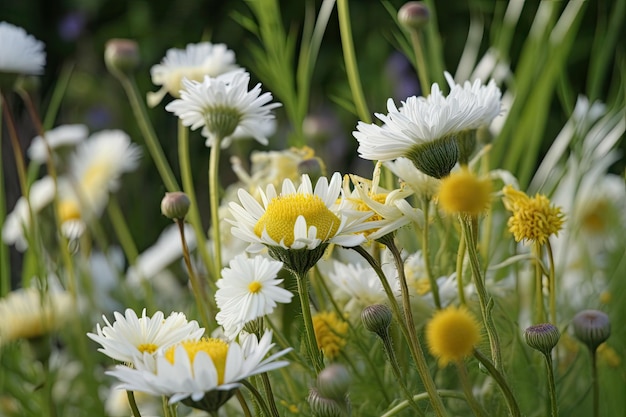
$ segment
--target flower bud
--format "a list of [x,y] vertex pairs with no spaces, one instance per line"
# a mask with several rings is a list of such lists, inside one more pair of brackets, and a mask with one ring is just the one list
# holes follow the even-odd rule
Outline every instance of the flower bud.
[[610,335],[611,330],[609,316],[602,312],[597,310],[584,310],[575,315],[572,321],[572,324],[575,336],[589,347],[592,352],[594,352],[600,344],[607,340]]
[[171,219],[176,220],[183,220],[188,212],[190,205],[190,201],[188,197],[185,193],[181,192],[173,192],[171,193],[167,192],[161,202],[161,211],[163,215]]
[[398,11],[398,21],[405,27],[410,30],[420,30],[429,22],[429,10],[423,2],[417,1],[412,1],[404,4]]
[[315,388],[312,388],[309,393],[308,400],[312,413],[313,417],[346,417],[350,415],[350,409],[347,403],[343,404],[332,399],[323,397]]
[[351,376],[347,369],[343,365],[337,364],[331,364],[319,373],[317,379],[317,387],[318,391],[321,396],[342,402],[345,400],[351,380]]
[[525,330],[524,335],[527,344],[534,349],[540,351],[545,355],[549,355],[558,342],[560,337],[560,333],[557,327],[549,323],[544,323],[542,324],[534,325],[529,327]]
[[117,77],[130,75],[139,66],[139,55],[137,42],[127,39],[111,39],[106,43],[104,60],[107,67],[111,73]]
[[388,306],[379,304],[374,304],[363,309],[361,315],[362,321],[366,329],[377,334],[383,339],[387,333],[392,320],[392,312]]

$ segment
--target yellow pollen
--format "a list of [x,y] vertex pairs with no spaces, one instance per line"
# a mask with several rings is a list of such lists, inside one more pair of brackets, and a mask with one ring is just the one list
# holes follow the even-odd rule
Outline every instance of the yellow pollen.
[[257,293],[262,289],[262,285],[261,283],[257,281],[252,281],[248,286],[249,291],[252,293]]
[[479,178],[473,173],[465,168],[460,171],[453,173],[441,181],[438,197],[439,204],[442,210],[449,214],[461,214],[465,215],[476,216],[484,212],[489,207],[491,200],[491,183],[489,179],[483,179]]
[[315,226],[317,230],[317,239],[328,240],[336,234],[340,224],[340,219],[327,207],[319,196],[310,194],[295,193],[273,198],[268,205],[266,211],[254,227],[254,233],[261,238],[264,229],[270,238],[289,247],[294,243],[294,227],[298,217],[303,216],[308,227]]
[[177,347],[182,345],[187,353],[191,364],[193,364],[196,354],[200,352],[205,352],[212,360],[217,372],[218,378],[218,384],[224,384],[224,377],[226,361],[228,350],[228,344],[222,340],[213,338],[202,338],[202,339],[195,341],[190,340],[181,342],[180,344],[173,346],[166,350],[165,357],[170,363],[174,364],[175,360],[175,350]]
[[153,353],[157,350],[158,346],[155,344],[151,343],[147,343],[145,344],[141,344],[136,348],[142,353],[146,352],[149,353]]
[[58,206],[58,215],[61,223],[71,220],[76,220],[81,218],[81,214],[80,209],[74,201],[67,200],[65,201],[61,201]]
[[341,350],[346,344],[345,336],[348,330],[348,323],[344,321],[334,312],[320,312],[312,317],[313,325],[318,348],[323,351],[325,357],[332,360],[338,356]]

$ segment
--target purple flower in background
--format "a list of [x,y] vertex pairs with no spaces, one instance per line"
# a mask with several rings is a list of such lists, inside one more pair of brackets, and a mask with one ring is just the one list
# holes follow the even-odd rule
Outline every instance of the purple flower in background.
[[71,42],[76,40],[80,37],[84,30],[87,22],[87,18],[85,12],[81,11],[73,11],[66,14],[60,21],[58,25],[59,36],[65,41]]

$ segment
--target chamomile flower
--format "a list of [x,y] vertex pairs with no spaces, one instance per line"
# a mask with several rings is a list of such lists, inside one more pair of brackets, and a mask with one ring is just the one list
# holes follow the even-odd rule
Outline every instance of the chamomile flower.
[[0,46],[0,73],[31,75],[38,75],[43,73],[46,57],[44,50],[44,44],[30,35],[22,28],[6,22],[0,22],[0,39],[2,39]]
[[89,134],[87,126],[80,124],[75,124],[71,125],[61,125],[45,133],[45,140],[40,136],[35,137],[28,149],[27,153],[30,159],[41,164],[45,163],[49,157],[46,142],[52,152],[64,147],[71,147],[85,140]]
[[205,76],[216,77],[234,70],[238,68],[235,62],[235,53],[224,44],[213,44],[208,42],[193,44],[188,44],[185,49],[169,49],[160,64],[154,65],[150,71],[153,83],[162,88],[154,93],[148,93],[147,100],[151,107],[158,105],[167,93],[176,98],[180,98],[180,92],[183,88],[182,79],[201,81]]
[[185,340],[191,341],[200,339],[204,333],[204,329],[200,328],[196,320],[188,321],[184,313],[172,312],[166,319],[161,311],[157,311],[152,317],[148,317],[144,308],[140,318],[132,309],[126,309],[124,316],[118,312],[114,313],[115,320],[112,325],[107,318],[102,316],[106,324],[103,328],[97,323],[96,333],[87,333],[88,337],[101,345],[99,351],[115,360],[136,365],[142,363],[144,367],[152,366],[155,362],[145,357],[152,355],[158,350],[162,350]]
[[474,347],[480,340],[480,328],[478,322],[470,312],[464,307],[456,307],[452,306],[436,312],[431,320],[426,327],[426,337],[429,350],[433,355],[437,357],[440,366],[444,366],[451,362],[461,361],[467,356],[471,354]]
[[488,209],[491,202],[491,180],[487,178],[480,178],[466,168],[462,168],[442,180],[438,194],[438,203],[442,210],[447,213],[473,217],[477,216],[484,212]]
[[254,375],[287,366],[289,362],[277,360],[292,349],[286,349],[266,357],[273,347],[271,331],[266,331],[259,341],[255,335],[248,335],[242,343],[234,341],[229,343],[219,339],[205,338],[198,340],[184,341],[157,354],[155,368],[151,369],[139,362],[135,368],[119,365],[107,373],[121,381],[119,388],[146,393],[157,396],[167,396],[171,405],[181,401],[190,406],[208,411],[215,411],[229,398],[240,385],[240,381]]
[[220,140],[220,147],[228,147],[234,135],[252,137],[265,146],[269,142],[263,131],[258,128],[274,118],[271,110],[280,106],[280,103],[270,103],[272,96],[269,92],[261,94],[261,84],[257,84],[252,90],[248,90],[250,76],[247,72],[239,71],[232,75],[227,74],[214,78],[207,76],[201,81],[183,79],[182,83],[181,98],[173,101],[166,106],[166,110],[176,114],[185,126],[190,126],[192,130],[203,127],[203,133],[207,138],[206,146],[215,146],[215,141]]
[[241,331],[246,323],[260,317],[270,314],[276,307],[278,303],[289,303],[293,296],[291,292],[279,286],[283,280],[276,277],[283,266],[282,262],[274,261],[259,255],[249,259],[244,255],[239,255],[230,262],[229,267],[222,269],[222,278],[216,282],[218,289],[215,294],[217,305],[220,310],[216,316],[217,323],[223,326],[226,337],[234,336]]

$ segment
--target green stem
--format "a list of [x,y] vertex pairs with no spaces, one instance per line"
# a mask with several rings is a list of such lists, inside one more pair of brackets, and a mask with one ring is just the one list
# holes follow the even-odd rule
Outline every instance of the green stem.
[[430,283],[431,290],[436,308],[441,310],[441,304],[437,281],[434,276],[432,270],[432,266],[430,261],[429,240],[429,214],[430,200],[424,197],[422,207],[425,221],[424,222],[424,226],[422,230],[422,253],[427,277]]
[[265,392],[266,396],[266,399],[270,409],[272,417],[280,417],[274,398],[274,394],[273,394],[270,381],[267,373],[261,373],[261,377]]
[[190,280],[193,294],[203,323],[206,328],[210,328],[213,323],[209,320],[208,307],[205,301],[206,299],[204,289],[198,278],[198,277],[193,268],[191,261],[188,247],[185,236],[184,225],[184,221],[179,219],[175,220],[178,227],[183,251],[183,256],[185,264]]
[[[385,413],[380,417],[391,417],[397,414],[408,407],[409,407],[409,402],[406,400],[401,402]],[[464,394],[460,392],[451,390],[438,390],[437,393],[440,397],[454,398],[462,400],[466,400]],[[429,393],[421,393],[412,397],[414,402],[421,401],[429,399]]]
[[214,246],[213,260],[214,264],[214,280],[218,280],[221,272],[221,241],[220,232],[219,209],[219,162],[222,138],[216,138],[215,144],[211,148],[209,163],[209,192],[211,216],[211,227]]
[[240,389],[239,388],[236,392],[236,396],[242,408],[244,415],[244,417],[252,417],[252,415],[249,408],[244,396],[243,395]]
[[135,244],[118,202],[112,195],[107,206],[107,211],[116,234],[124,252],[127,256],[128,260],[131,265],[135,264],[138,255],[138,251]]
[[466,365],[463,361],[457,361],[456,365],[460,381],[468,404],[476,417],[485,417],[486,414],[483,408],[478,402],[475,397],[473,393],[473,388],[469,378]]
[[422,93],[422,96],[427,97],[430,93],[430,85],[428,71],[424,55],[422,44],[421,34],[419,30],[411,30],[410,32],[412,45],[415,55],[417,68],[417,72],[420,84],[420,88]]
[[535,255],[535,301],[536,321],[540,323],[545,321],[544,303],[543,296],[543,270],[541,266],[541,250],[542,246],[536,241],[533,245],[533,251]]
[[461,228],[461,234],[458,248],[457,252],[456,267],[456,272],[457,288],[459,300],[462,305],[466,305],[466,301],[464,293],[463,278],[463,262],[465,255],[466,251],[466,247],[464,235],[464,230],[465,229]]
[[556,300],[556,284],[555,267],[553,253],[551,245],[548,239],[545,246],[547,250],[549,266],[549,273],[548,277],[549,283],[549,300],[550,322],[557,326]]
[[[207,248],[206,241],[206,236],[199,211],[194,185],[191,166],[189,158],[189,131],[179,120],[178,127],[178,154],[183,190],[189,198],[190,202],[190,207],[187,217],[193,228],[197,243],[196,246],[205,266],[208,276],[213,270],[213,262]],[[212,290],[216,291],[215,282],[219,276],[214,279],[209,279],[208,282]]]
[[320,373],[323,368],[323,359],[320,351],[318,347],[311,315],[308,288],[307,273],[294,273],[297,282],[299,298],[300,298],[302,314],[304,322],[306,344],[309,355],[315,371],[316,375]]
[[487,292],[484,281],[484,277],[479,265],[478,254],[476,248],[474,235],[472,227],[472,219],[461,216],[460,220],[462,227],[474,280],[474,283],[479,300],[483,322],[489,339],[490,345],[491,355],[496,368],[502,372],[502,363],[499,338],[497,331],[491,312],[493,305],[493,299],[490,298]]
[[261,394],[258,391],[249,381],[245,380],[241,381],[241,382],[252,394],[255,398],[257,402],[257,403],[262,410],[262,415],[266,416],[270,416],[273,414],[271,414],[265,401]]
[[599,385],[597,365],[597,360],[596,349],[590,349],[591,356],[592,362],[592,378],[593,400],[593,417],[600,417],[599,406]]
[[132,391],[126,391],[129,404],[133,417],[141,417],[141,415],[135,400],[134,392]]
[[159,173],[168,191],[172,192],[180,190],[174,175],[164,154],[156,134],[148,116],[144,102],[141,98],[136,84],[134,78],[124,76],[118,78],[120,81],[129,99],[130,104],[140,129],[142,132],[147,147]]
[[514,417],[521,417],[521,413],[515,397],[502,373],[498,370],[490,360],[478,350],[474,348],[474,356],[487,370],[497,383],[506,400],[510,415]]
[[[427,365],[425,357],[417,336],[410,311],[410,302],[403,264],[400,257],[401,264],[398,264],[398,259],[392,249],[398,267],[399,279],[401,285],[404,312],[409,314],[403,317],[393,293],[382,270],[378,264],[365,249],[359,246],[352,248],[365,258],[378,275],[392,307],[392,310],[407,342],[413,359],[417,368],[418,372],[428,394],[432,405],[438,417],[447,416],[447,413],[441,399],[437,394],[437,390]],[[386,244],[389,248],[393,247],[398,254],[397,247],[392,244]]]
[[349,12],[348,0],[337,0],[337,6],[341,38],[345,65],[348,79],[358,117],[365,123],[371,123],[371,117],[365,100],[358,70],[356,60],[353,42]]
[[558,406],[554,375],[552,357],[550,353],[547,354],[544,354],[546,364],[546,368],[548,377],[548,388],[550,397],[551,413],[552,417],[558,417]]

